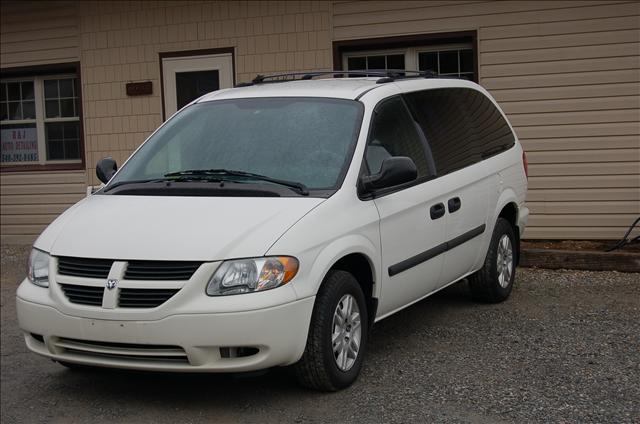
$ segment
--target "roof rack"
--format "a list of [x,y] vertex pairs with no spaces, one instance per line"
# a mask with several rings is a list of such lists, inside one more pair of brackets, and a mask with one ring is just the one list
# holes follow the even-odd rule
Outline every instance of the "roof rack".
[[236,87],[244,87],[258,84],[284,82],[300,80],[310,80],[316,77],[330,75],[335,77],[344,76],[366,77],[371,76],[376,77],[380,77],[375,83],[384,83],[391,82],[402,79],[417,78],[433,78],[439,75],[431,71],[422,71],[395,69],[369,70],[329,71],[301,72],[286,73],[269,75],[258,75],[250,82],[236,84]]

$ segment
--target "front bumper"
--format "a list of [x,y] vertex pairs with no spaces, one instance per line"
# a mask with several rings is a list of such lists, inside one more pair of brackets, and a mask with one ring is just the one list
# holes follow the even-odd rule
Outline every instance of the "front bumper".
[[301,357],[304,350],[315,297],[311,297],[271,307],[243,312],[176,314],[155,320],[120,320],[76,317],[62,312],[52,306],[32,302],[17,297],[17,311],[19,324],[24,333],[27,346],[33,352],[59,361],[98,366],[145,370],[191,372],[242,372],[295,363]]

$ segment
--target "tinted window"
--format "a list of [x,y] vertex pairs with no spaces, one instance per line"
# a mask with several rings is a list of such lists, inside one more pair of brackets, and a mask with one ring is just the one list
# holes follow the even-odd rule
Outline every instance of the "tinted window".
[[477,90],[464,88],[436,89],[407,94],[406,99],[430,146],[439,176],[443,175],[470,165],[506,150],[514,145],[515,138],[504,117],[489,99]]
[[413,160],[418,170],[418,178],[430,175],[430,170],[425,154],[424,143],[420,137],[416,123],[410,115],[400,97],[395,97],[381,103],[376,107],[368,143],[365,155],[370,174],[375,174],[380,171],[382,163],[385,158],[397,156],[406,156]]
[[226,169],[260,174],[273,178],[299,182],[311,189],[331,189],[338,185],[343,169],[348,161],[361,124],[362,104],[351,100],[294,97],[290,98],[254,98],[205,102],[189,106],[169,121],[148,140],[132,157],[112,181],[117,182],[162,178],[167,173],[189,170]]

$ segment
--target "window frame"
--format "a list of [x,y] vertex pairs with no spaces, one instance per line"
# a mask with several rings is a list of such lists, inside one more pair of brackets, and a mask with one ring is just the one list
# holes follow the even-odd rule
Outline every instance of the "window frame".
[[[38,162],[13,162],[0,165],[0,173],[11,172],[55,171],[70,170],[86,170],[83,109],[83,104],[80,62],[45,65],[40,65],[1,69],[0,74],[3,82],[8,81],[34,81],[34,96],[36,112],[36,119],[15,121],[7,124],[36,123],[38,142]],[[79,159],[69,160],[46,160],[47,153],[45,137],[45,124],[53,122],[66,122],[68,121],[79,122]],[[77,98],[77,117],[51,118],[45,118],[44,79],[63,79],[66,78],[75,78],[75,94]],[[37,120],[40,115],[42,120]]]
[[343,69],[348,69],[348,59],[352,58],[385,55],[383,56],[396,55],[404,54],[405,65],[405,69],[409,69],[407,62],[407,49],[401,49],[372,50],[368,50],[356,51],[343,54],[342,65]]
[[426,175],[409,182],[395,186],[376,190],[370,192],[364,193],[360,185],[360,181],[363,176],[371,175],[366,158],[367,148],[371,139],[374,126],[373,121],[375,117],[376,110],[384,103],[393,99],[399,97],[406,112],[415,125],[415,130],[421,142],[423,152],[426,160],[427,148],[427,141],[421,128],[420,128],[404,98],[404,93],[397,93],[379,100],[371,111],[372,116],[369,121],[366,140],[361,159],[360,169],[358,175],[358,184],[357,191],[359,199],[364,201],[382,197],[428,182],[438,177],[437,173],[434,175]]
[[[428,45],[413,47],[407,47],[403,49],[369,50],[363,50],[343,53],[342,58],[342,69],[348,69],[348,59],[352,58],[374,56],[404,55],[405,67],[406,70],[418,70],[419,64],[419,53],[437,52],[453,50],[470,50],[474,52],[472,43],[458,43],[448,44],[442,44]],[[457,72],[458,76],[450,73],[442,74],[443,77],[459,77],[460,74],[467,74],[469,73]],[[473,74],[473,82],[477,79],[475,68]],[[458,63],[458,70],[460,70],[460,63]]]
[[[418,69],[419,61],[419,53],[439,52],[453,50],[458,50],[458,60],[460,60],[460,50],[471,50],[473,55],[475,52],[472,43],[455,43],[453,44],[441,44],[417,47],[409,50],[415,55],[415,69]],[[468,74],[466,73],[460,72],[460,62],[458,62],[458,75],[457,77],[453,74],[449,73],[445,74],[439,74],[445,77],[449,77],[459,78],[460,74]],[[477,60],[474,55],[474,64],[473,77],[472,81],[477,81],[477,73],[475,64]]]
[[[347,68],[344,56],[354,54],[369,52],[383,53],[404,50],[411,48],[422,51],[433,48],[437,50],[444,46],[464,44],[471,47],[474,60],[473,72],[474,76],[473,81],[479,83],[480,77],[478,59],[477,29],[452,32],[445,32],[373,38],[333,41],[333,66],[335,71],[341,71]],[[417,69],[417,54],[412,68],[405,55],[405,68],[410,69]]]

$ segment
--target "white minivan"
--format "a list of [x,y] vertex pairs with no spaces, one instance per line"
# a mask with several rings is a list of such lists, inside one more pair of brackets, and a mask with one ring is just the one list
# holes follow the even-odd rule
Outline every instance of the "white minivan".
[[116,173],[116,163],[108,157],[97,163],[97,174],[106,186],[65,211],[35,241],[29,260],[28,275],[17,291],[17,315],[28,349],[70,367],[93,366],[173,372],[239,372],[292,365],[302,385],[329,392],[351,385],[361,369],[372,324],[466,277],[475,298],[490,302],[504,301],[512,291],[521,235],[529,214],[524,202],[527,184],[525,156],[511,125],[492,97],[481,86],[468,81],[432,77],[416,72],[368,72],[366,77],[312,79],[323,74],[258,77],[252,83],[207,94],[180,110],[155,131]]

